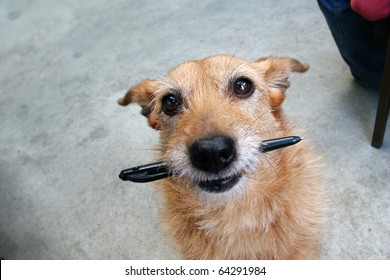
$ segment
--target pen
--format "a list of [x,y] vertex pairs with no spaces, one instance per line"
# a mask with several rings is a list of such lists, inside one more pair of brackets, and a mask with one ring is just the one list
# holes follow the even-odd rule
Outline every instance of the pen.
[[260,148],[261,152],[268,152],[277,149],[297,144],[298,143],[302,140],[304,139],[304,137],[294,136],[290,136],[286,137],[278,138],[262,141]]
[[123,170],[121,172],[118,177],[124,181],[129,181],[136,182],[140,183],[149,182],[165,178],[173,174],[168,171],[168,164],[164,162],[158,162],[139,166]]
[[[141,183],[149,182],[165,178],[171,176],[172,172],[169,171],[168,164],[165,162],[158,162],[154,163],[138,166],[127,169],[122,170],[119,175],[119,178],[124,181],[129,181]],[[268,152],[285,147],[297,144],[305,138],[297,136],[289,136],[287,137],[278,138],[262,141],[260,147],[260,151],[263,153]]]

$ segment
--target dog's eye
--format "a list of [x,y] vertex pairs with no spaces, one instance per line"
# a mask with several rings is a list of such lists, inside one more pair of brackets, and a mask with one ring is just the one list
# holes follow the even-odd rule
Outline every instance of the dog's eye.
[[181,108],[181,98],[172,94],[166,94],[162,99],[162,109],[164,113],[170,116],[172,116],[179,112]]
[[247,78],[243,77],[241,77],[234,81],[232,90],[235,95],[239,97],[247,97],[251,95],[254,91],[255,88],[252,82],[252,81]]

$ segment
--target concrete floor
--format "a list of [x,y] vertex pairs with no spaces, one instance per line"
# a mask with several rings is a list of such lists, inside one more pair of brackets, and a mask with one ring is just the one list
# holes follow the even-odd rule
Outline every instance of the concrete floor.
[[317,145],[316,149],[324,155],[327,166],[324,170],[331,201],[330,211],[325,230],[322,259],[390,259],[390,129],[389,125],[382,150],[373,149],[370,144],[378,96],[377,91],[360,88],[352,79],[347,67],[341,59],[316,1],[287,0],[239,1],[232,0],[180,1],[111,1],[107,0],[87,1],[4,0],[0,4],[0,257],[7,259],[173,259],[178,257],[171,249],[160,232],[158,219],[159,201],[152,184],[137,184],[122,182],[117,177],[120,169],[153,161],[159,135],[148,127],[137,106],[121,108],[115,102],[130,86],[146,78],[159,78],[178,63],[219,53],[230,53],[249,60],[269,55],[295,57],[311,65],[310,71],[303,75],[293,75],[285,107],[287,115],[301,127],[308,129],[305,136]]

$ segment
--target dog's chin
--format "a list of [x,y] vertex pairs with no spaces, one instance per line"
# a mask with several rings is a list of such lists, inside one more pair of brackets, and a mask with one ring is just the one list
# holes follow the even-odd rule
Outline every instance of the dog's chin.
[[231,176],[229,177],[212,180],[203,181],[199,182],[198,183],[199,188],[207,192],[212,193],[223,193],[228,191],[234,187],[240,180],[242,177],[241,173],[240,175]]

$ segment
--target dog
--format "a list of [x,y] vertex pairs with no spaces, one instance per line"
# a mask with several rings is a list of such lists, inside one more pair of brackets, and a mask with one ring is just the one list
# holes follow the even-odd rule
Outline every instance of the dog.
[[161,80],[145,80],[129,89],[125,96],[119,99],[118,103],[124,106],[134,102],[139,104],[151,127],[160,131],[160,160],[166,162],[174,175],[159,182],[157,188],[164,199],[162,214],[164,228],[181,257],[189,259],[315,259],[320,257],[321,231],[326,207],[325,194],[321,172],[321,157],[312,151],[305,140],[297,145],[262,154],[259,147],[263,140],[292,135],[297,131],[284,115],[281,106],[285,98],[285,92],[290,84],[288,79],[291,72],[305,72],[310,67],[295,59],[284,57],[265,57],[252,62],[229,55],[218,55],[184,63],[174,68]]

